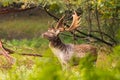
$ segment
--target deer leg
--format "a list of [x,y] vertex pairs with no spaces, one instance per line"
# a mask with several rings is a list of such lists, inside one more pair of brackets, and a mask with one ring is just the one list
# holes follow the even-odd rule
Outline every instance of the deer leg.
[[69,70],[70,68],[70,66],[68,62],[63,62],[65,63],[61,63],[63,71]]

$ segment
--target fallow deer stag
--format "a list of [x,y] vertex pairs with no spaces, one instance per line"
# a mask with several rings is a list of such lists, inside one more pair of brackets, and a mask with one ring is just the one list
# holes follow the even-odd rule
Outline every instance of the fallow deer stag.
[[81,19],[80,18],[75,11],[74,14],[71,16],[73,16],[73,20],[71,26],[68,28],[65,27],[63,22],[64,16],[60,19],[54,28],[52,28],[48,29],[48,31],[42,34],[42,36],[50,41],[49,46],[54,54],[57,56],[59,61],[61,62],[62,66],[64,65],[68,65],[68,64],[70,60],[73,56],[78,58],[85,57],[87,54],[88,53],[96,57],[95,60],[96,62],[97,56],[97,51],[96,47],[93,46],[89,44],[81,44],[77,45],[73,44],[64,44],[59,37],[59,33],[65,31],[71,31],[77,28],[79,25]]

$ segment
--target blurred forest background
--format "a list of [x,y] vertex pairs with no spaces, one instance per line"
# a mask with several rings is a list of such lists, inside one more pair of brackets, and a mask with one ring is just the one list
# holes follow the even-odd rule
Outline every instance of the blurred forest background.
[[[120,1],[118,0],[58,0],[5,0],[0,0],[0,37],[3,41],[3,45],[8,48],[15,51],[15,53],[10,55],[13,56],[15,60],[15,64],[11,65],[8,63],[6,59],[2,56],[0,56],[0,80],[120,80],[120,45],[119,47],[120,41]],[[66,32],[61,34],[60,36],[63,41],[67,43],[73,43],[77,44],[84,43],[89,43],[94,45],[99,48],[98,49],[98,58],[96,63],[96,67],[89,63],[91,59],[88,57],[86,57],[82,59],[77,67],[73,67],[71,70],[67,71],[63,71],[59,62],[48,47],[48,41],[42,38],[41,34],[49,28],[47,27],[54,25],[61,17],[61,16],[65,14],[65,25],[69,26],[72,20],[72,15],[75,10],[79,16],[80,15],[82,20],[79,28],[72,32]],[[38,54],[43,55],[43,57],[26,55],[26,56],[20,55],[24,53],[27,54]]]

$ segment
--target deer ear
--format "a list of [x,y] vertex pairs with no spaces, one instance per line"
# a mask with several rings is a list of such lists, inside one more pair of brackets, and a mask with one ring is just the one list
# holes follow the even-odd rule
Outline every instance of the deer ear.
[[56,33],[56,37],[60,32],[60,30],[57,30]]

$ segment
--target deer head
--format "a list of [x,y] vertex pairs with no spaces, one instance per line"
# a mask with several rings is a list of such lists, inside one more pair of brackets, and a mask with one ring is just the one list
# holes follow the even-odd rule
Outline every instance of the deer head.
[[69,28],[66,28],[65,24],[64,26],[64,19],[65,15],[63,16],[62,17],[58,22],[55,27],[49,28],[48,31],[42,34],[43,37],[49,40],[52,40],[58,37],[59,33],[63,32],[64,31],[71,31],[75,29],[79,26],[80,18],[74,10],[74,14],[71,16],[73,16],[73,20],[72,23]]

